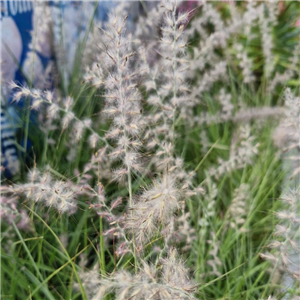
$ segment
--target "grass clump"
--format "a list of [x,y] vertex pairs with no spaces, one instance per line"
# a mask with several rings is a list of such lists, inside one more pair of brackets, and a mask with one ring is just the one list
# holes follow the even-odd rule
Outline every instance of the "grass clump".
[[[2,285],[1,298],[30,299],[272,299],[272,295],[278,298],[293,299],[299,294],[299,274],[291,266],[292,258],[298,250],[299,236],[295,224],[299,224],[298,189],[293,190],[286,198],[280,195],[287,186],[287,172],[297,177],[298,169],[291,166],[286,170],[282,167],[283,161],[299,159],[296,142],[297,123],[288,118],[292,115],[295,120],[299,117],[297,73],[293,63],[299,64],[296,39],[299,30],[293,24],[298,3],[249,2],[245,3],[204,2],[191,10],[190,3],[164,0],[138,19],[136,24],[146,24],[133,31],[127,30],[128,4],[121,3],[112,10],[104,27],[94,29],[87,41],[80,72],[74,75],[80,85],[72,80],[67,95],[62,91],[43,91],[13,84],[16,102],[25,97],[31,100],[30,109],[37,109],[43,135],[38,139],[43,148],[28,159],[29,171],[22,168],[20,180],[4,181],[2,187]],[[295,155],[283,157],[283,141],[288,150],[296,150]],[[289,31],[279,30],[282,20],[288,20]],[[274,46],[285,40],[289,41],[281,52]],[[290,206],[282,212],[281,197]],[[285,274],[293,275],[287,287]],[[288,132],[288,138],[282,138]]]

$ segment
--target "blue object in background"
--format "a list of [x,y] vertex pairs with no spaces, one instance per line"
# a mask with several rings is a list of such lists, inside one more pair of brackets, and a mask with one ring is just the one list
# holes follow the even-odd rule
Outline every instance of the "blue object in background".
[[10,178],[15,175],[19,172],[19,160],[17,150],[15,144],[15,134],[14,129],[10,121],[6,110],[1,108],[1,175],[3,171],[4,177]]

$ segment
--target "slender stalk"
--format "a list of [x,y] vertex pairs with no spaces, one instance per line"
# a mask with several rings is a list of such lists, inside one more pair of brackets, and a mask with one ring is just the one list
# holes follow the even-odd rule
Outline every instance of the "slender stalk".
[[[129,167],[128,168],[128,183],[129,195],[129,199],[130,207],[133,207],[132,188],[131,175],[131,171]],[[133,241],[132,239],[133,247],[133,252],[135,263],[135,273],[137,273],[137,257],[135,241],[134,232],[132,229]],[[131,209],[131,218],[133,218],[133,212]]]
[[174,106],[172,125],[172,143],[174,146],[175,134],[175,122],[177,106],[177,100],[175,101],[175,100],[177,96],[177,82],[175,74],[177,67],[176,52],[175,48],[176,50],[177,35],[176,37],[177,29],[177,22],[175,12],[176,14],[176,9],[174,6],[174,9],[172,13],[174,27],[173,25],[173,29],[174,38],[173,45],[173,98],[175,102],[175,108]]
[[102,216],[99,216],[99,224],[100,246],[100,250],[101,266],[100,270],[102,275],[105,275],[106,273],[105,256],[104,247],[103,230],[103,223]]
[[[118,46],[117,53],[117,64],[118,80],[120,87],[120,96],[121,100],[124,104],[125,101],[124,94],[123,80],[121,71],[120,50]],[[127,165],[128,186],[129,198],[130,207],[132,208],[133,207],[132,186],[131,173],[131,169],[129,165]],[[135,241],[134,231],[132,228],[132,238],[133,252],[135,269],[135,273],[137,273],[137,257]],[[121,113],[123,114],[127,113],[124,110],[125,105],[123,105],[122,106]],[[119,35],[118,45],[122,44],[121,43],[121,35]],[[128,151],[128,147],[126,144],[125,149],[125,157]],[[124,136],[127,137],[126,127],[125,129],[124,127]],[[131,218],[133,218],[133,212],[131,209]]]

